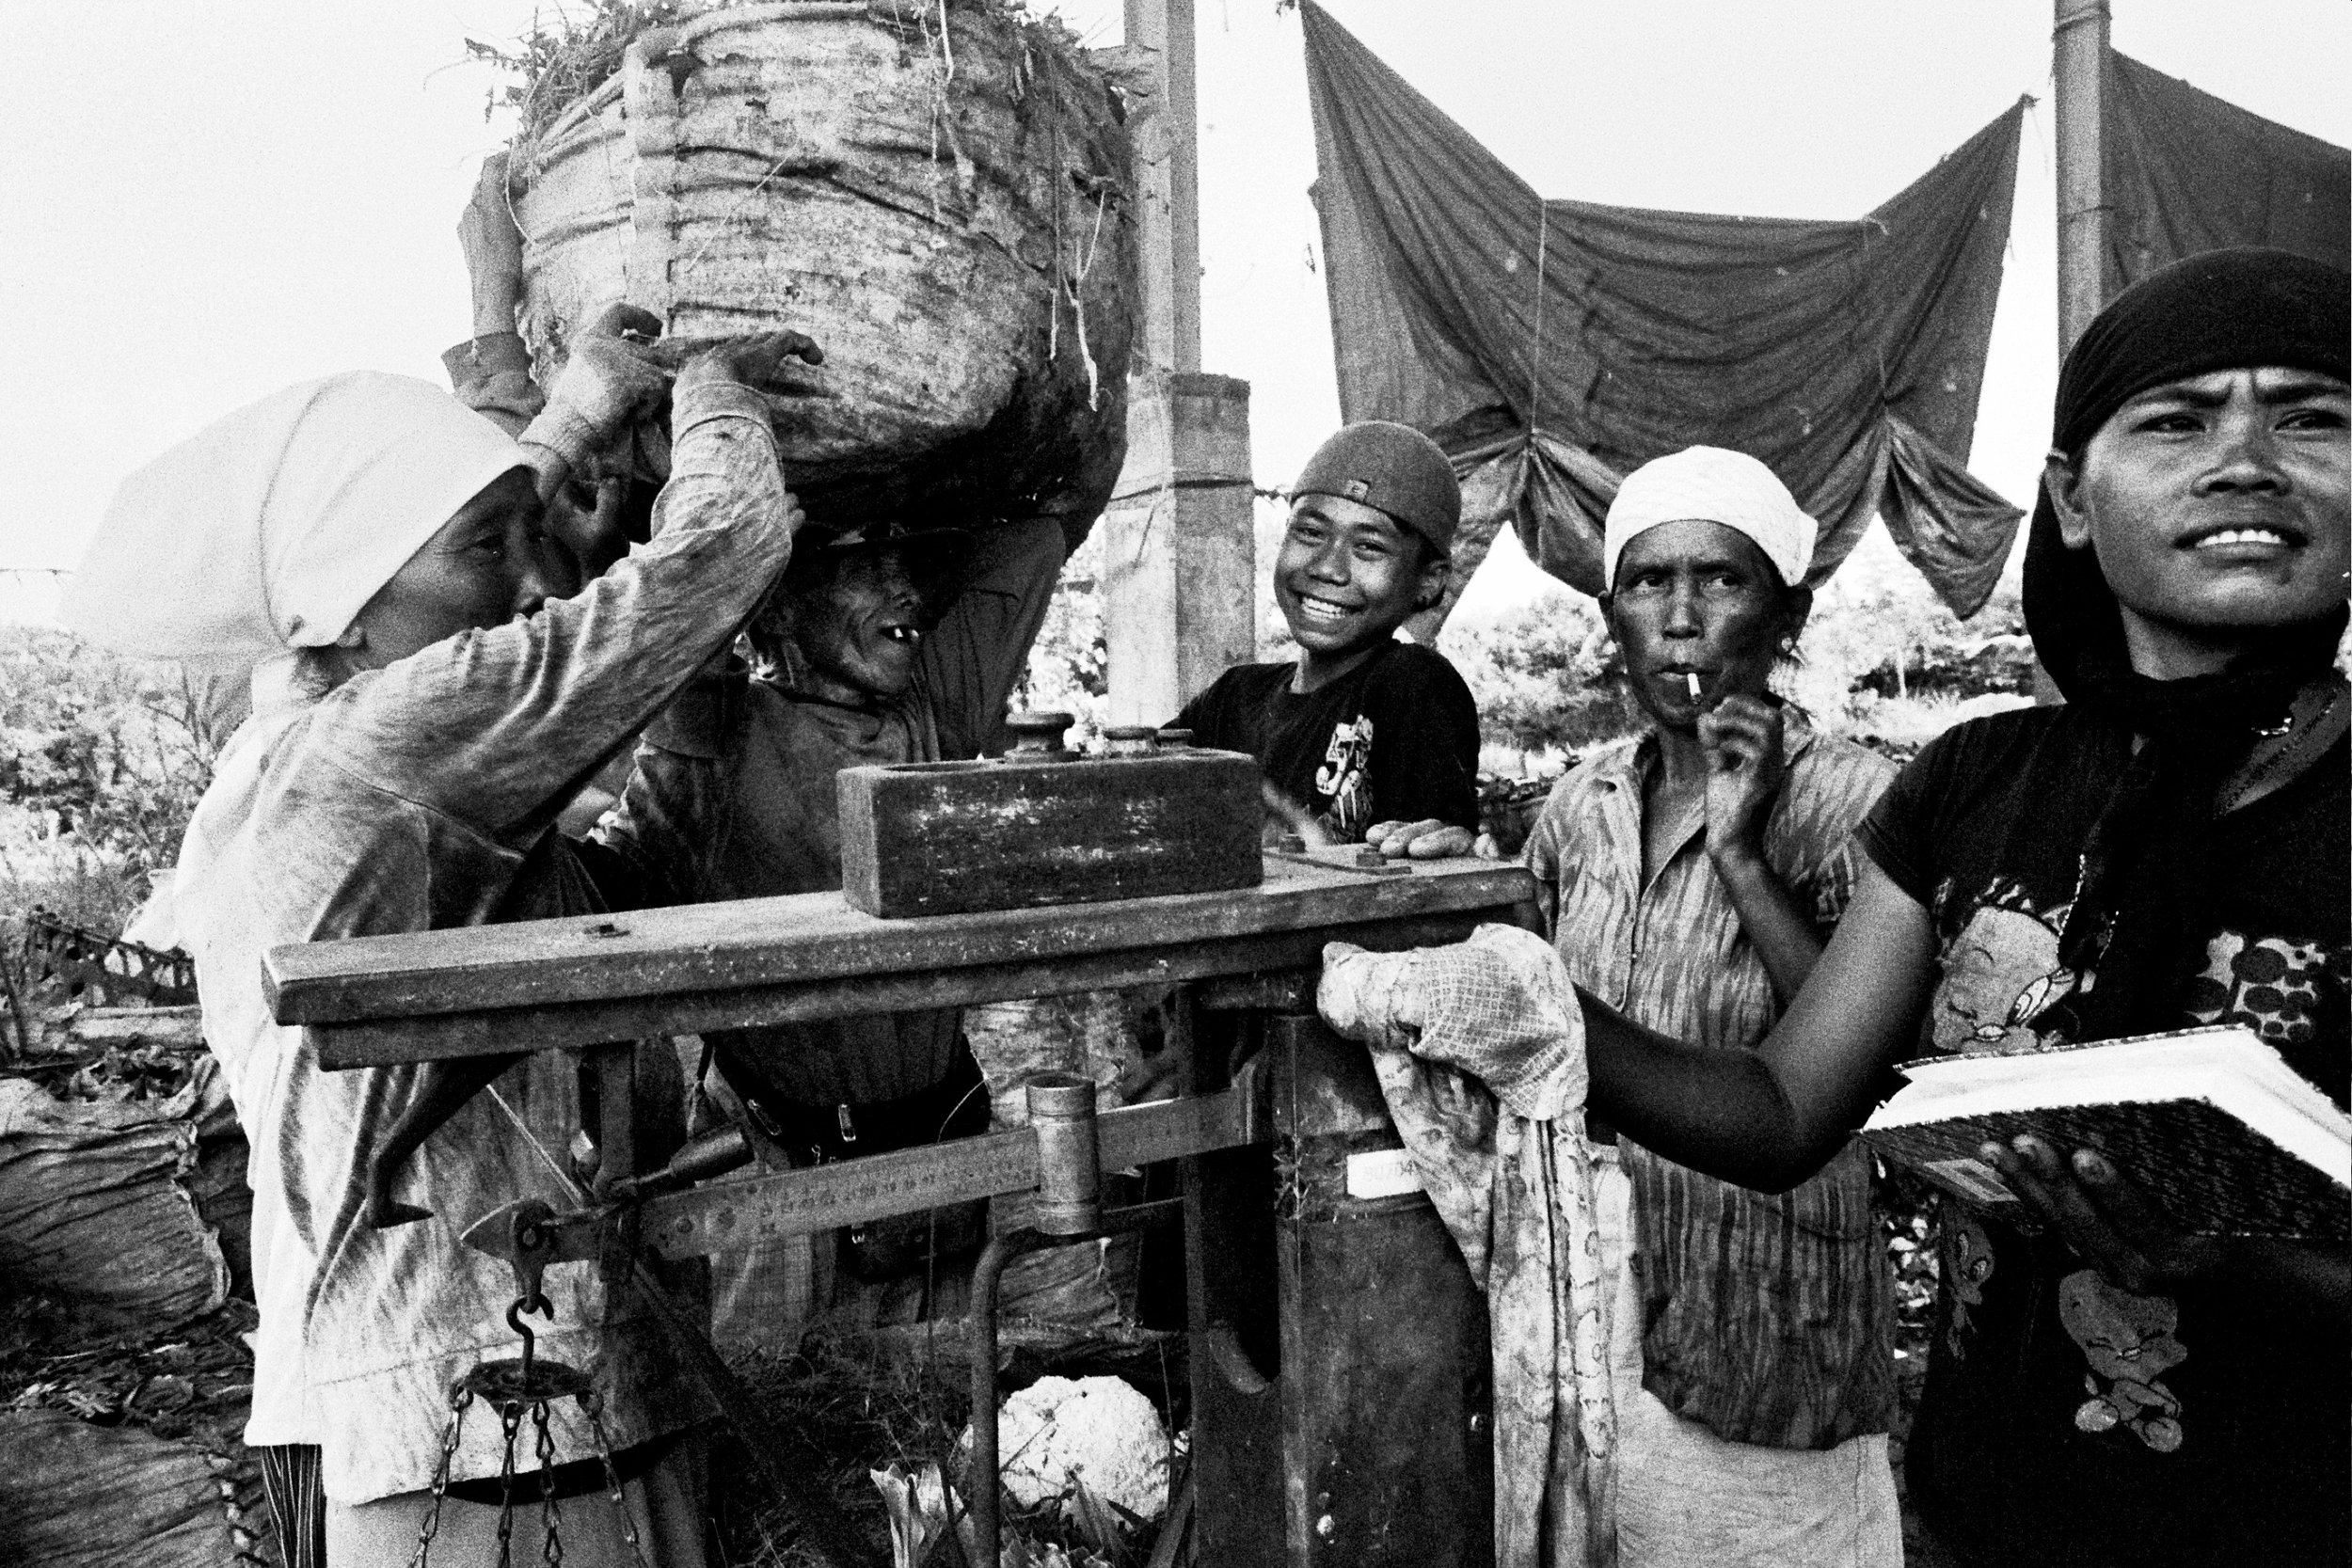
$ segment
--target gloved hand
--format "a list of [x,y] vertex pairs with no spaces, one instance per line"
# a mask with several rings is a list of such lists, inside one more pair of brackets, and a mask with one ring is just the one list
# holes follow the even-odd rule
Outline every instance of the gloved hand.
[[1456,1067],[1484,1082],[1518,1115],[1547,1120],[1583,1101],[1587,1088],[1582,1006],[1559,957],[1542,938],[1516,927],[1483,924],[1464,942],[1375,955],[1345,942],[1327,943],[1316,1001],[1325,1022],[1336,1032],[1372,1046]]
[[670,375],[658,360],[620,336],[626,330],[649,338],[660,332],[660,321],[642,309],[618,304],[607,307],[586,329],[574,337],[566,362],[550,391],[546,408],[518,439],[548,450],[573,473],[600,474],[607,459],[625,464],[628,455],[621,444],[635,424],[657,414],[668,391]]

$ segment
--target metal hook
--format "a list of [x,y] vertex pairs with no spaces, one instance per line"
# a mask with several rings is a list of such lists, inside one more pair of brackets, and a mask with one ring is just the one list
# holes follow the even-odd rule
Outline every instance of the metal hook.
[[508,1309],[505,1321],[521,1339],[520,1370],[520,1384],[527,1388],[531,1385],[534,1356],[535,1336],[531,1328],[522,1322],[522,1315],[526,1312],[548,1316],[552,1323],[553,1316],[552,1307],[542,1291],[517,1297]]

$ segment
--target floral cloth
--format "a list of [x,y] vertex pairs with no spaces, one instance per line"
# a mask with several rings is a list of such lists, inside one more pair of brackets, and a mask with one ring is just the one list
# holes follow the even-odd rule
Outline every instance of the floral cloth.
[[1384,1097],[1423,1185],[1488,1298],[1492,1338],[1496,1568],[1607,1568],[1615,1561],[1615,1429],[1594,1184],[1597,1152],[1583,1136],[1581,1113],[1587,1087],[1581,1009],[1561,960],[1538,935],[1489,925],[1456,945],[1375,956],[1344,942],[1327,945],[1317,1006],[1332,1028],[1369,1046]]

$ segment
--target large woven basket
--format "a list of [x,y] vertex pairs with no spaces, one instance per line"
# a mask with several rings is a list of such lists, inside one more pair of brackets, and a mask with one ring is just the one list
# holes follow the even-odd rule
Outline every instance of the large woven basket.
[[919,523],[1060,513],[1082,530],[1107,496],[1124,448],[1124,384],[1136,296],[1128,147],[1120,101],[1107,75],[1063,37],[989,0],[865,0],[729,7],[635,40],[619,73],[515,149],[513,206],[527,245],[524,329],[544,385],[562,363],[570,331],[607,303],[623,299],[661,315],[675,339],[797,326],[822,343],[830,399],[777,401],[788,477],[814,518],[888,513]]

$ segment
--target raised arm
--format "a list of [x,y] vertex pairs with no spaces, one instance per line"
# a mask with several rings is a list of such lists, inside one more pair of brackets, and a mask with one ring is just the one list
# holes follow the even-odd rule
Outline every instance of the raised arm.
[[746,385],[784,355],[815,353],[799,334],[777,334],[717,349],[681,372],[674,399],[676,454],[673,476],[656,507],[654,540],[582,593],[498,627],[460,635],[350,683],[337,693],[333,740],[341,766],[488,836],[525,846],[541,832],[589,775],[738,631],[787,561],[800,510],[784,488],[765,402]]
[[1590,997],[1584,997],[1593,1111],[1649,1149],[1724,1180],[1762,1191],[1785,1191],[1820,1169],[1868,1115],[1879,1073],[1913,1036],[1933,980],[1932,934],[1929,912],[1867,860],[1855,896],[1807,982],[1756,1053],[1713,1051],[1675,1041],[1633,1024]]
[[917,679],[932,704],[944,758],[959,760],[1001,748],[999,735],[1007,700],[1021,677],[1065,560],[1063,532],[1056,520],[1041,518],[994,527],[979,534],[961,594],[922,645]]
[[1707,762],[1707,852],[1772,983],[1775,995],[1785,1007],[1797,994],[1823,953],[1824,941],[1808,912],[1765,858],[1764,830],[1788,778],[1782,713],[1776,708],[1746,695],[1732,695],[1700,717],[1697,735]]
[[699,902],[708,882],[712,856],[720,852],[732,800],[726,755],[743,719],[749,670],[729,653],[706,663],[649,725],[639,742],[628,784],[580,848],[607,902],[618,910]]

